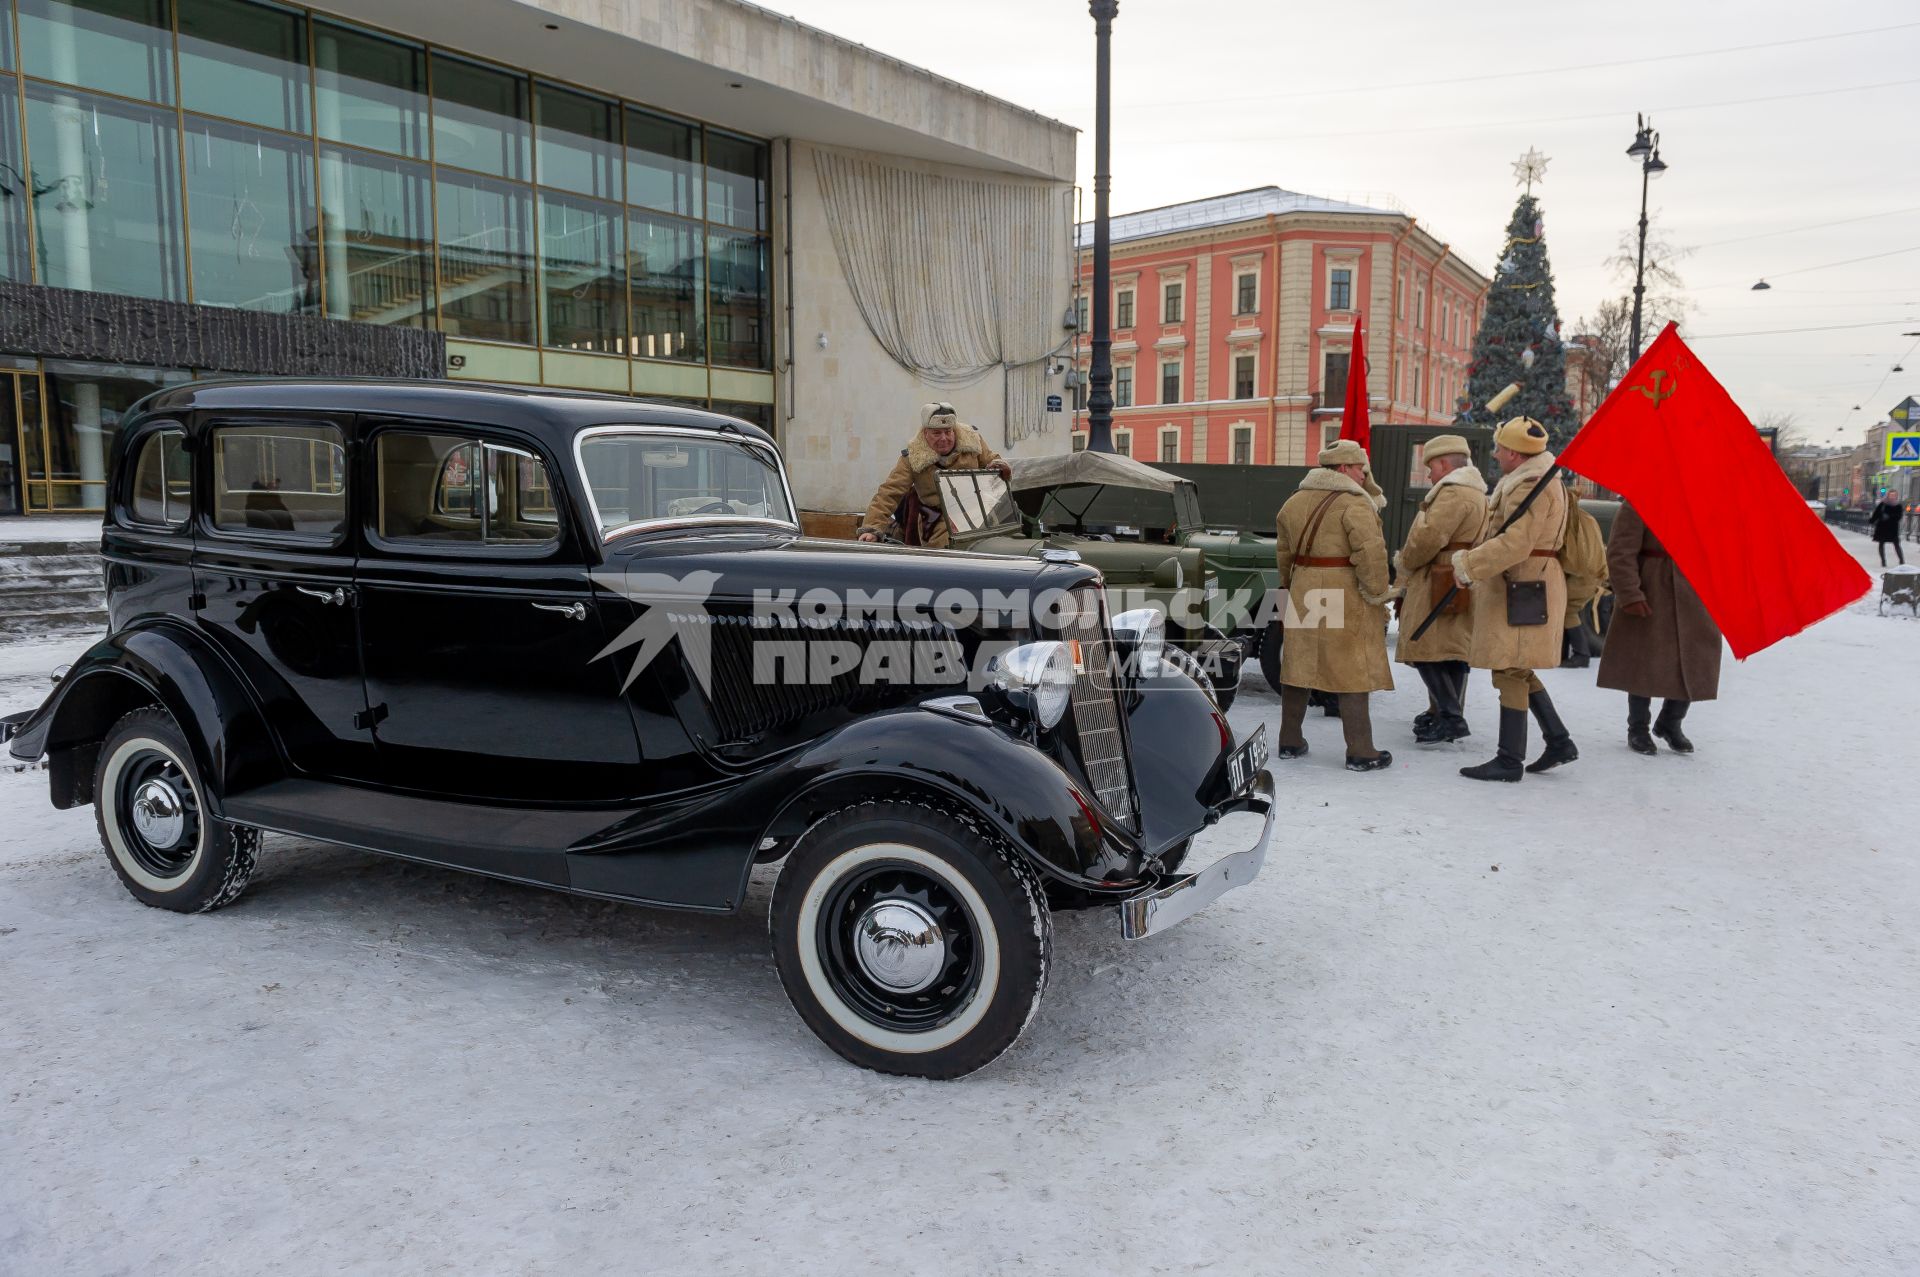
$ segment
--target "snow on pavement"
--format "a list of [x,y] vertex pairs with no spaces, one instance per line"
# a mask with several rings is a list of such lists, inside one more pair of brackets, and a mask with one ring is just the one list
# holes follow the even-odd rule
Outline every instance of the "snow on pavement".
[[[1494,697],[1478,674],[1468,707],[1477,735],[1452,747],[1411,744],[1418,680],[1375,700],[1376,733],[1398,761],[1380,775],[1343,772],[1336,721],[1310,719],[1311,757],[1278,766],[1285,825],[1263,877],[1162,938],[1128,945],[1101,914],[1059,916],[1053,982],[1029,1035],[992,1068],[956,1084],[921,1083],[854,1070],[813,1039],[786,1004],[766,951],[767,874],[737,919],[649,913],[271,836],[252,888],[229,910],[190,919],[135,905],[103,862],[90,810],[51,811],[44,772],[0,773],[0,1273],[443,1272],[991,1273],[1046,1272],[1909,1274],[1920,1270],[1920,1162],[1913,1079],[1920,1059],[1920,869],[1908,792],[1920,702],[1920,622],[1876,615],[1872,596],[1806,634],[1726,670],[1721,698],[1688,718],[1698,754],[1641,759],[1623,746],[1624,697],[1594,689],[1592,671],[1545,675],[1584,753],[1578,764],[1515,786],[1473,785],[1453,773],[1492,751]],[[45,690],[33,661],[71,655],[0,652],[0,709],[30,706]],[[1251,675],[1231,716],[1240,732],[1277,719],[1278,701]],[[1216,851],[1249,838],[1243,819],[1208,835]]]

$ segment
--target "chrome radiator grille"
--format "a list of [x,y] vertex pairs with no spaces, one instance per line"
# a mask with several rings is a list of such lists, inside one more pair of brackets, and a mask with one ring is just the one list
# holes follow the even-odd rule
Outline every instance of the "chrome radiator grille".
[[1063,624],[1062,637],[1078,645],[1079,657],[1071,697],[1071,707],[1083,766],[1101,805],[1111,814],[1131,823],[1135,813],[1126,746],[1110,662],[1113,652],[1106,624],[1104,595],[1097,586],[1076,590],[1074,615]]

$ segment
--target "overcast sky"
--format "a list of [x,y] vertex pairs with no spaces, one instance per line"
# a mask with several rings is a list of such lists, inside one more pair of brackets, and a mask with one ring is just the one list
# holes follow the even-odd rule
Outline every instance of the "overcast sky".
[[[1216,0],[1122,0],[1114,38],[1114,209],[1116,213],[1267,184],[1341,198],[1389,195],[1483,269],[1491,267],[1517,193],[1510,164],[1532,145],[1552,157],[1541,195],[1564,330],[1614,291],[1603,261],[1638,217],[1639,172],[1625,156],[1637,109],[1651,112],[1671,171],[1652,185],[1657,232],[1693,250],[1679,266],[1696,309],[1685,332],[1751,417],[1790,411],[1817,442],[1852,441],[1919,385],[1920,321],[1920,6],[1907,0],[1559,5],[1451,3],[1242,4]],[[774,0],[797,18],[1082,128],[1078,173],[1091,217],[1093,25],[1081,0]],[[1895,254],[1832,269],[1806,269],[1878,254]]]

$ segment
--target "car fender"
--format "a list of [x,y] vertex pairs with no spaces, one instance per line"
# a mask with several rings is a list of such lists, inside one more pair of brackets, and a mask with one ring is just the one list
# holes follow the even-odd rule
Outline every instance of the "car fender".
[[206,639],[180,623],[162,619],[104,637],[75,662],[44,704],[22,724],[9,744],[13,757],[26,761],[47,757],[54,805],[64,809],[91,801],[94,763],[99,743],[123,714],[142,705],[153,704],[165,708],[182,728],[207,791],[204,798],[214,815],[222,814],[224,796],[285,776],[283,762],[260,710],[243,683]]
[[1230,797],[1225,763],[1235,747],[1232,729],[1206,689],[1172,659],[1162,661],[1155,675],[1137,677],[1123,702],[1142,817],[1141,844],[1159,850],[1190,837],[1215,818],[1218,807]]
[[748,876],[763,852],[791,842],[818,818],[835,809],[876,796],[915,796],[980,821],[1010,841],[1044,876],[1084,890],[1116,892],[1136,886],[1142,877],[1140,848],[1130,832],[1093,817],[1097,810],[1058,761],[994,723],[966,720],[920,706],[907,706],[856,720],[753,775],[677,804],[637,814],[568,849],[571,886],[579,891],[687,908],[732,911],[744,900]]

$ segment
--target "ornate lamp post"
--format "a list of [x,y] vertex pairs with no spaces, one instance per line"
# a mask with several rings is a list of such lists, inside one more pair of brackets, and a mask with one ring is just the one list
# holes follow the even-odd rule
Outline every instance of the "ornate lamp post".
[[1645,117],[1637,115],[1637,130],[1635,139],[1625,154],[1640,165],[1643,175],[1642,193],[1638,229],[1638,249],[1631,321],[1629,365],[1637,361],[1641,353],[1645,258],[1648,223],[1648,189],[1650,180],[1661,175],[1668,167],[1659,154],[1660,137]]
[[1111,357],[1110,294],[1109,152],[1110,118],[1110,43],[1112,20],[1117,16],[1118,0],[1090,0],[1089,8],[1096,25],[1096,97],[1094,194],[1095,198],[1091,322],[1092,328],[1088,407],[1088,451],[1112,452],[1113,371]]

